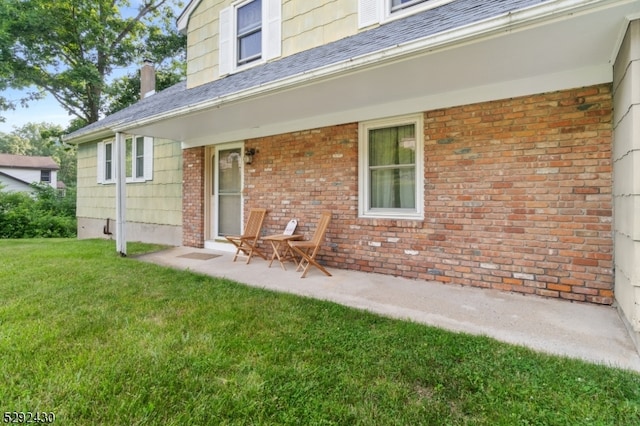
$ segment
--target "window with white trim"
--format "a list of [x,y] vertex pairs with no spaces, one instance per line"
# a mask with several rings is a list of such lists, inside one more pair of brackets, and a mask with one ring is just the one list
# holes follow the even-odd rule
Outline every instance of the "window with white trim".
[[145,139],[153,140],[150,138],[146,138],[142,136],[133,136],[125,138],[126,155],[126,173],[127,181],[136,181],[145,180],[145,162],[150,160],[145,160]]
[[41,170],[41,173],[40,182],[49,183],[51,183],[51,171],[49,170]]
[[399,18],[443,5],[454,0],[358,0],[358,26],[361,28]]
[[359,124],[359,156],[360,162],[359,175],[359,216],[364,217],[408,219],[424,219],[423,200],[423,125],[422,114],[369,122]]
[[97,182],[101,184],[114,183],[115,174],[114,151],[114,146],[113,141],[106,141],[97,143]]
[[406,8],[411,7],[420,3],[423,3],[428,0],[390,0],[391,2],[390,7],[390,11],[393,13]]
[[[127,182],[145,182],[153,179],[153,138],[141,136],[127,136],[125,139],[125,172]],[[97,182],[101,184],[110,184],[115,183],[115,146],[113,140],[99,142],[97,148]]]
[[281,0],[241,0],[221,10],[219,18],[219,72],[221,76],[241,70],[247,67],[259,64],[281,55]]
[[236,13],[236,51],[237,55],[236,60],[237,65],[243,65],[261,58],[262,50],[262,0],[253,0],[237,8]]

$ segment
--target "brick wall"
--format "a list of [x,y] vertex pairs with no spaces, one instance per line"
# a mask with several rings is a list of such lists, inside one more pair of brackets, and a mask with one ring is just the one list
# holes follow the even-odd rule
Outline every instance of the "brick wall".
[[183,150],[183,216],[183,245],[194,247],[204,247],[204,208],[205,204],[204,195],[205,162],[205,147],[198,147]]
[[598,86],[427,112],[425,117],[426,187],[425,192],[426,240],[418,247],[433,272],[432,278],[449,282],[607,304],[613,303],[612,259],[613,255],[612,235],[611,96],[609,85]]
[[[245,208],[264,207],[269,210],[264,227],[264,234],[281,232],[290,218],[299,219],[298,231],[310,237],[320,212],[327,209],[334,212],[320,260],[328,266],[526,293],[606,304],[612,303],[611,164],[611,97],[609,84],[592,87],[425,112],[425,221],[358,219],[358,123],[292,133],[246,141],[246,146],[259,149],[253,163],[245,169]],[[185,177],[189,168],[185,162]]]

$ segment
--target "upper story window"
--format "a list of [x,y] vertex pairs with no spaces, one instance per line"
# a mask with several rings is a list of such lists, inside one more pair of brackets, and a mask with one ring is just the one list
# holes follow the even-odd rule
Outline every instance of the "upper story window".
[[358,0],[358,26],[361,28],[378,23],[382,23],[422,11],[440,6],[454,0]]
[[428,0],[391,0],[391,9],[390,9],[392,13],[405,8],[413,6],[417,4],[424,2]]
[[410,219],[422,219],[424,214],[423,203],[423,128],[421,115],[404,117],[360,123],[359,134],[359,213],[360,217]]
[[50,183],[51,181],[51,171],[49,170],[41,170],[41,174],[40,181],[46,183]]
[[[153,138],[141,136],[129,136],[125,138],[125,161],[124,168],[127,182],[144,182],[153,179]],[[116,175],[116,164],[115,145],[113,141],[98,142],[97,151],[97,182],[103,184],[115,183]]]
[[236,24],[237,32],[237,65],[241,65],[255,60],[260,59],[262,50],[262,4],[261,0],[254,0],[237,8]]
[[281,55],[281,0],[243,0],[221,10],[219,20],[219,72],[221,76],[241,70],[247,67],[259,64]]

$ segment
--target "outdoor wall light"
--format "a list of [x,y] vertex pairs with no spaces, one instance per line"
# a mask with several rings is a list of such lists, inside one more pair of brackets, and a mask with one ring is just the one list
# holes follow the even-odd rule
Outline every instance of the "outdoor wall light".
[[254,148],[247,148],[245,151],[243,159],[245,164],[251,164],[253,160],[253,157],[256,153],[256,149]]

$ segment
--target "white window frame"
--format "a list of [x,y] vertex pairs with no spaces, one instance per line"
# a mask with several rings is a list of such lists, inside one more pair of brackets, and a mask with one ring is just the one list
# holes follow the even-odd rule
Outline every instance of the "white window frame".
[[[409,115],[359,123],[359,217],[364,218],[400,219],[415,220],[424,220],[424,127],[422,114]],[[370,186],[368,150],[369,146],[368,135],[371,130],[401,126],[410,124],[415,126],[416,149],[415,158],[415,209],[370,209]]]
[[41,170],[40,173],[40,182],[46,183],[49,184],[51,183],[51,170]]
[[238,64],[237,27],[237,9],[256,0],[240,0],[221,10],[219,17],[219,58],[218,67],[219,75],[222,76],[233,73],[262,64],[274,58],[281,56],[282,32],[281,28],[282,0],[262,0],[262,45],[260,58],[243,64]]
[[376,24],[380,24],[397,19],[401,18],[446,4],[455,0],[429,0],[423,1],[415,0],[415,3],[399,9],[392,11],[392,0],[358,0],[358,28],[362,28]]
[[[152,179],[152,167],[148,167],[148,163],[153,161],[153,157],[147,155],[147,151],[152,148],[152,144],[153,138],[135,135],[127,135],[125,138],[125,152],[131,151],[131,168],[127,167],[126,174],[128,183],[139,182],[144,182]],[[143,143],[142,148],[143,154],[142,163],[142,170],[138,170],[138,157],[140,156],[138,150],[138,143],[141,138]]]
[[234,41],[235,53],[234,60],[238,68],[249,64],[252,62],[261,60],[263,56],[263,49],[261,45],[259,54],[248,56],[242,60],[240,56],[241,51],[240,46],[240,37],[247,37],[260,31],[260,37],[261,41],[264,33],[264,21],[262,18],[262,10],[261,12],[260,21],[258,25],[249,29],[246,33],[240,34],[240,30],[238,27],[239,12],[242,8],[250,5],[251,3],[259,1],[263,4],[261,0],[249,0],[239,5],[235,8],[236,12],[234,22],[236,26],[234,33]]
[[[100,184],[115,184],[115,163],[114,158],[115,154],[114,145],[115,147],[114,140],[108,140],[97,143],[97,182]],[[110,178],[108,179],[106,175],[107,170],[106,155],[107,147],[109,146],[111,150],[111,158],[109,166]]]
[[[131,176],[127,176],[126,181],[128,183],[144,182],[153,180],[153,138],[136,135],[127,135],[125,139],[125,150],[127,144],[131,143],[132,153],[132,158]],[[115,184],[116,180],[115,171],[115,140],[106,140],[98,143],[97,148],[97,182],[100,184]],[[137,151],[136,142],[139,138],[144,138],[143,147],[143,170],[138,172],[136,163]],[[109,166],[107,163],[106,154],[108,145],[111,147],[111,162]],[[107,179],[107,167],[110,167],[110,174],[111,178]],[[127,175],[130,172],[126,170]]]

